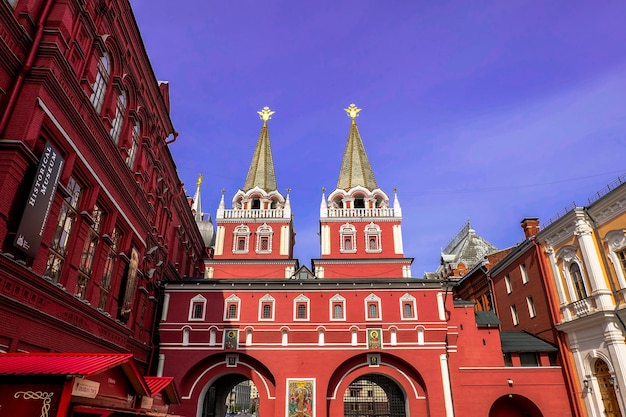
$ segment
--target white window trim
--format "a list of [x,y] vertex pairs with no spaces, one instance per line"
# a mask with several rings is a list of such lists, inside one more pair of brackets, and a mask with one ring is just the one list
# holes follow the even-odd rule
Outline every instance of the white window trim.
[[[265,223],[258,227],[256,233],[256,254],[268,254],[272,253],[273,229]],[[262,238],[268,238],[268,249],[264,250],[261,249],[261,244]]]
[[[233,243],[232,254],[248,254],[249,250],[250,230],[248,226],[241,224],[234,229],[233,234]],[[238,242],[240,237],[243,237],[245,240],[245,246],[243,250],[238,250]]]
[[511,294],[512,292],[512,287],[510,277],[507,273],[507,275],[505,275],[504,280],[507,293],[507,294]]
[[519,324],[519,318],[516,306],[514,304],[510,306],[510,310],[512,319],[512,322],[514,326],[518,326]]
[[[357,253],[356,228],[352,225],[348,223],[342,225],[340,229],[340,253]],[[345,245],[346,237],[350,237],[352,248],[350,249],[345,249]]]
[[[336,293],[329,301],[329,314],[330,321],[346,321],[346,299],[340,295]],[[334,304],[341,304],[342,308],[342,318],[334,318]]]
[[[366,297],[364,301],[365,313],[365,321],[382,321],[382,314],[381,299],[373,293]],[[377,309],[378,317],[374,318],[370,318],[369,313],[369,305],[373,303],[377,304]]]
[[[224,313],[223,320],[226,321],[238,321],[240,320],[241,304],[241,299],[235,295],[232,295],[227,298],[226,298],[224,306]],[[236,318],[232,318],[228,317],[228,310],[230,305],[231,305],[234,304],[237,306],[236,314]]]
[[529,282],[529,278],[527,269],[525,264],[523,263],[519,265],[521,276],[522,282],[523,284],[527,284]]
[[[417,320],[417,317],[416,298],[409,294],[410,293],[405,293],[399,300],[400,304],[401,320]],[[411,303],[412,307],[413,317],[407,317],[405,316],[404,305],[408,303]]]
[[[206,298],[199,294],[190,299],[189,308],[188,321],[204,321],[206,316],[206,306],[207,302]],[[202,313],[201,318],[193,318],[194,309],[194,305],[202,303]]]
[[[364,228],[365,242],[365,249],[366,253],[382,253],[382,246],[381,231],[380,227],[372,222]],[[371,237],[376,237],[376,248],[371,250],[369,243]]]
[[526,299],[528,309],[530,318],[535,318],[537,314],[536,313],[536,308],[534,304],[534,300],[533,300],[532,296],[527,296]]
[[[301,293],[300,295],[295,298],[293,302],[293,320],[296,321],[310,321],[310,299]],[[304,303],[306,307],[306,318],[298,318],[297,315],[297,311],[298,305],[302,304]]]
[[[259,299],[259,315],[258,320],[261,321],[274,321],[275,319],[275,299],[269,294],[265,295]],[[263,315],[263,306],[267,304],[271,304],[271,317],[269,318],[264,318]]]

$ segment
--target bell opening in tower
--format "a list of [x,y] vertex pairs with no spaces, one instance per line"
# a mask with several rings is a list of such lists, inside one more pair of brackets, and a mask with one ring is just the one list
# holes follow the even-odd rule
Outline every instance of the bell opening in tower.
[[251,208],[254,209],[260,209],[260,199],[258,198],[254,198],[252,201]]
[[354,201],[354,208],[365,208],[365,202],[364,198],[360,197],[356,197]]

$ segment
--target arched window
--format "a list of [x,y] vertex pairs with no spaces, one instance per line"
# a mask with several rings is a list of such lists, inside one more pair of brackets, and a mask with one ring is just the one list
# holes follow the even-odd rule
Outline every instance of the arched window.
[[117,98],[116,107],[116,112],[115,117],[112,122],[112,126],[110,132],[110,136],[114,143],[118,144],[119,139],[122,128],[123,123],[126,110],[126,94],[123,90]]
[[340,253],[356,253],[356,230],[354,226],[347,223],[342,225],[340,229]]
[[126,161],[127,166],[132,169],[134,165],[140,140],[140,131],[141,131],[139,122],[136,122],[132,130],[132,134],[130,147],[128,151],[128,155]]
[[342,319],[343,317],[343,308],[342,304],[339,303],[335,303],[333,306],[333,318],[336,319]]
[[585,286],[580,268],[578,264],[574,262],[570,266],[569,270],[572,281],[576,294],[576,300],[581,300],[587,297],[587,292]]
[[90,101],[98,114],[101,111],[108,82],[110,73],[110,64],[108,54],[104,52],[97,65],[97,70],[95,82],[92,86],[92,94],[90,98]]
[[368,318],[372,319],[374,318],[378,318],[378,307],[376,303],[372,303],[368,304]]

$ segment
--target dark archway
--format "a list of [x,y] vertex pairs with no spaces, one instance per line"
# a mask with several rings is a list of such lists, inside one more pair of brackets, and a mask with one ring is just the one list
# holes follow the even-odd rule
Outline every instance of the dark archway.
[[201,400],[202,404],[202,417],[223,417],[229,414],[233,414],[242,412],[247,413],[258,413],[259,406],[258,399],[258,392],[252,381],[240,374],[233,373],[221,376],[211,384],[205,392],[204,396]]
[[372,374],[366,374],[356,379],[349,385],[344,394],[344,417],[406,417],[406,400],[402,390],[393,380],[384,375],[371,373]]
[[508,394],[510,395],[503,396],[497,399],[493,404],[489,412],[489,417],[543,417],[543,415],[537,406],[529,399],[520,395],[514,394]]

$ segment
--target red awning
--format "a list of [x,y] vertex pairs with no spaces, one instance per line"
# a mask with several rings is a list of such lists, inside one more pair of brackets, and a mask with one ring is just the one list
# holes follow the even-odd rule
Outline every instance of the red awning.
[[147,376],[144,378],[153,396],[162,391],[167,399],[167,404],[180,404],[180,398],[173,381],[173,377],[153,377]]
[[150,391],[145,381],[135,365],[132,354],[84,353],[6,353],[0,355],[0,375],[22,375],[26,376],[47,375],[86,377],[92,376],[118,366],[122,369],[138,395],[149,395]]

